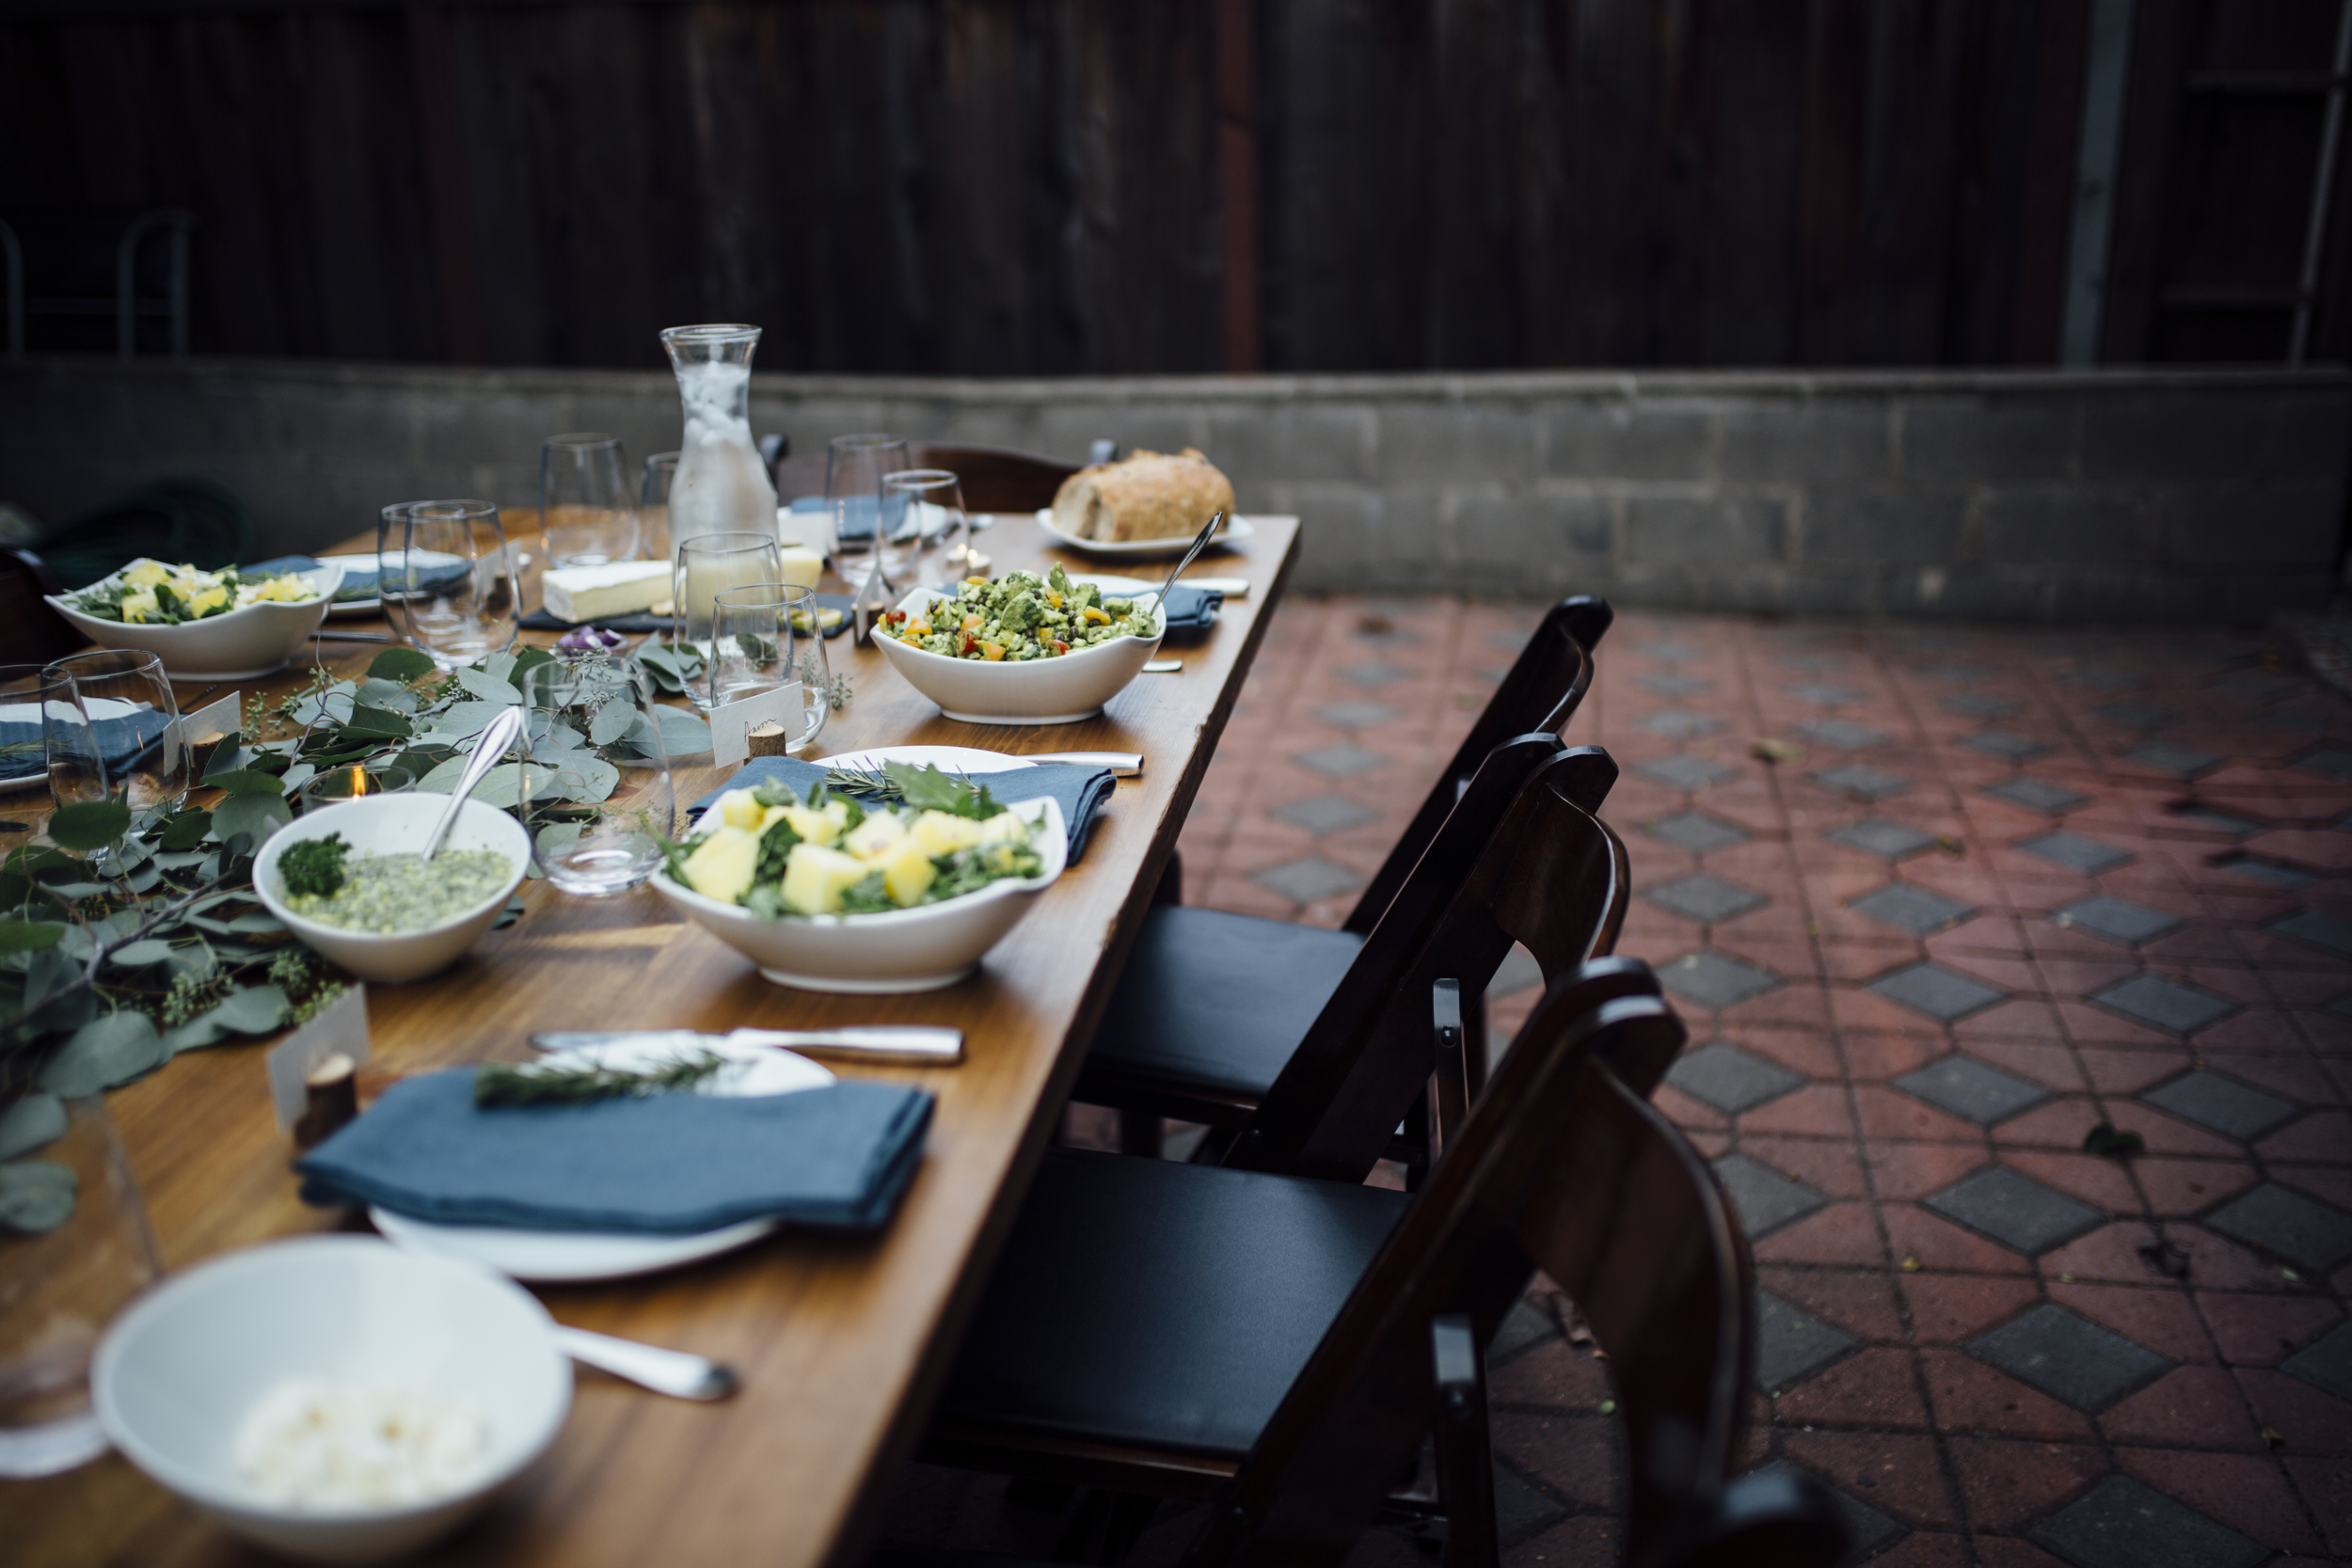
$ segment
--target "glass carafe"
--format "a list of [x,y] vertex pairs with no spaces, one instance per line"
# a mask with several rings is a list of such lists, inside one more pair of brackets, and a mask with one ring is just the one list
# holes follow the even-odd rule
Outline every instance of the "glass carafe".
[[773,484],[753,439],[747,417],[751,362],[761,330],[747,325],[709,325],[669,328],[660,333],[679,384],[685,428],[669,499],[669,539],[673,556],[678,544],[706,534],[756,531],[775,536],[777,503]]

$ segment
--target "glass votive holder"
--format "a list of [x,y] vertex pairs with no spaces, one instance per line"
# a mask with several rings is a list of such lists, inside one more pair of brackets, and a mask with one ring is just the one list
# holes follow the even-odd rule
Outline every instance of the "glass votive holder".
[[409,790],[417,784],[417,775],[407,766],[388,762],[365,762],[340,766],[324,770],[297,788],[297,811],[302,814],[366,796]]

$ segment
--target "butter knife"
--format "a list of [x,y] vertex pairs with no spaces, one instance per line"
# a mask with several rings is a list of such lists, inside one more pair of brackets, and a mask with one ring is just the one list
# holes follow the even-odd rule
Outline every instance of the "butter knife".
[[1139,777],[1143,774],[1145,758],[1142,753],[1107,751],[1085,751],[1021,754],[1026,762],[1059,763],[1106,768],[1116,777]]
[[723,1037],[682,1031],[658,1030],[595,1032],[547,1032],[532,1035],[532,1043],[540,1050],[552,1052],[641,1040],[696,1041],[738,1046],[781,1048],[807,1054],[914,1065],[950,1065],[962,1058],[962,1031],[954,1027],[872,1025],[803,1031],[738,1028]]

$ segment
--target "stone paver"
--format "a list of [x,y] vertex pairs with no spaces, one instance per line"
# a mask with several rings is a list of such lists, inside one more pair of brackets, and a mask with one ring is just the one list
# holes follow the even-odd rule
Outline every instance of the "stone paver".
[[1381,703],[1366,701],[1352,701],[1322,705],[1313,709],[1313,716],[1325,722],[1338,727],[1353,729],[1368,727],[1390,722],[1400,717],[1399,710]]
[[1293,760],[1317,772],[1332,778],[1343,778],[1390,766],[1390,759],[1382,752],[1350,742],[1342,742],[1296,754]]
[[2126,864],[2134,858],[2130,852],[2071,832],[2059,831],[2021,842],[2017,847],[2028,853],[2075,871],[2095,874]]
[[1853,900],[1850,907],[1875,921],[1915,936],[1945,928],[1975,912],[1973,907],[1907,884],[1893,883]]
[[1703,872],[1657,885],[1642,895],[1653,903],[1693,921],[1709,922],[1725,920],[1762,906],[1769,901],[1761,895]]
[[1378,814],[1350,798],[1335,795],[1320,795],[1271,809],[1269,815],[1311,833],[1325,834],[1359,826],[1375,819]]
[[[1761,1298],[1753,1463],[1804,1470],[1830,1485],[1869,1560],[1908,1568],[2313,1563],[2352,1553],[2352,871],[2328,852],[2352,823],[2352,707],[2274,659],[2265,640],[2181,626],[2129,631],[1762,622],[1622,609],[1566,740],[1610,748],[1625,770],[1604,816],[1628,839],[1635,893],[1616,951],[1650,961],[1694,1037],[1656,1095],[1722,1178],[1752,1243]],[[1277,618],[1182,835],[1188,901],[1337,925],[1534,624],[1535,606],[1383,598],[1381,639],[1358,636],[1368,600],[1292,596]],[[1598,1413],[1617,1392],[1552,1285],[1540,1279],[1490,1354],[1507,1565],[1597,1568],[1622,1550],[1623,1416]],[[1649,896],[1697,875],[1768,901],[1702,931]],[[1517,954],[1489,993],[1498,1046],[1534,1006],[1536,971]],[[1198,1526],[1200,1504],[1167,1504],[1131,1565],[1174,1563]],[[1341,740],[1381,753],[1388,765],[1327,784],[1290,759]],[[2145,1133],[2147,1150],[2123,1161],[2083,1151],[2098,1122]],[[2023,766],[1966,742],[1991,730],[2051,748]],[[1885,737],[1852,752],[1801,729],[1836,721]],[[2090,847],[2070,859],[2033,852],[2055,830]],[[1775,766],[1748,749],[1769,736],[1804,752]],[[1676,739],[1671,712],[1721,721],[1721,728]],[[997,1548],[1038,1557],[1058,1538],[1052,1530]],[[1974,912],[1944,925],[1912,893]],[[998,1490],[956,1517],[1005,1517]],[[1428,1560],[1422,1543],[1362,1562]],[[1336,827],[1339,800],[1374,815]]]
[[1641,725],[1654,734],[1672,739],[1684,740],[1709,734],[1724,728],[1724,720],[1711,716],[1683,709],[1666,709],[1651,715],[1640,721]]
[[1986,730],[1967,738],[1962,743],[1979,752],[2018,762],[2023,762],[2043,754],[2052,749],[2047,744],[2015,733],[1998,730]]
[[1817,744],[1840,751],[1854,752],[1884,745],[1890,737],[1884,732],[1841,718],[1831,718],[1805,722],[1798,726],[1798,733]]

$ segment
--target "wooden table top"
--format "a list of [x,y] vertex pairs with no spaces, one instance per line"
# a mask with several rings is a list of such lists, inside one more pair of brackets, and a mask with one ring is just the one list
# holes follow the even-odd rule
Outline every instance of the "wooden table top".
[[[1120,783],[1087,851],[966,982],[923,996],[856,998],[784,989],[761,979],[750,961],[679,917],[649,889],[605,900],[570,898],[526,881],[526,914],[437,978],[369,991],[374,1069],[407,1073],[482,1059],[524,1057],[532,1030],[824,1025],[864,1022],[958,1024],[966,1031],[967,1059],[952,1069],[899,1069],[843,1063],[844,1073],[921,1084],[939,1097],[925,1162],[893,1224],[872,1241],[777,1235],[734,1254],[666,1275],[608,1284],[535,1288],[559,1322],[703,1353],[735,1365],[745,1386],[725,1404],[689,1405],[581,1370],[573,1412],[547,1461],[430,1560],[572,1567],[855,1561],[917,1436],[974,1299],[1073,1084],[1083,1052],[1296,558],[1296,519],[1256,516],[1256,537],[1195,569],[1253,579],[1204,641],[1168,649],[1181,673],[1141,675],[1095,721],[1061,726],[981,727],[946,720],[869,650],[830,644],[856,694],[821,738],[827,752],[887,744],[958,744],[1014,752],[1103,748],[1145,753],[1145,775]],[[192,1052],[110,1098],[167,1268],[269,1238],[365,1222],[300,1204],[263,1079],[264,1041]],[[24,1564],[208,1564],[262,1559],[113,1455],[61,1478],[0,1486],[0,1557]],[[1052,561],[1115,571],[1056,550],[1027,519],[1009,518],[978,538],[1001,571]],[[362,670],[375,647],[329,641],[319,646],[340,675]],[[677,771],[681,805],[719,782],[708,766]],[[290,689],[286,675],[247,689]]]

